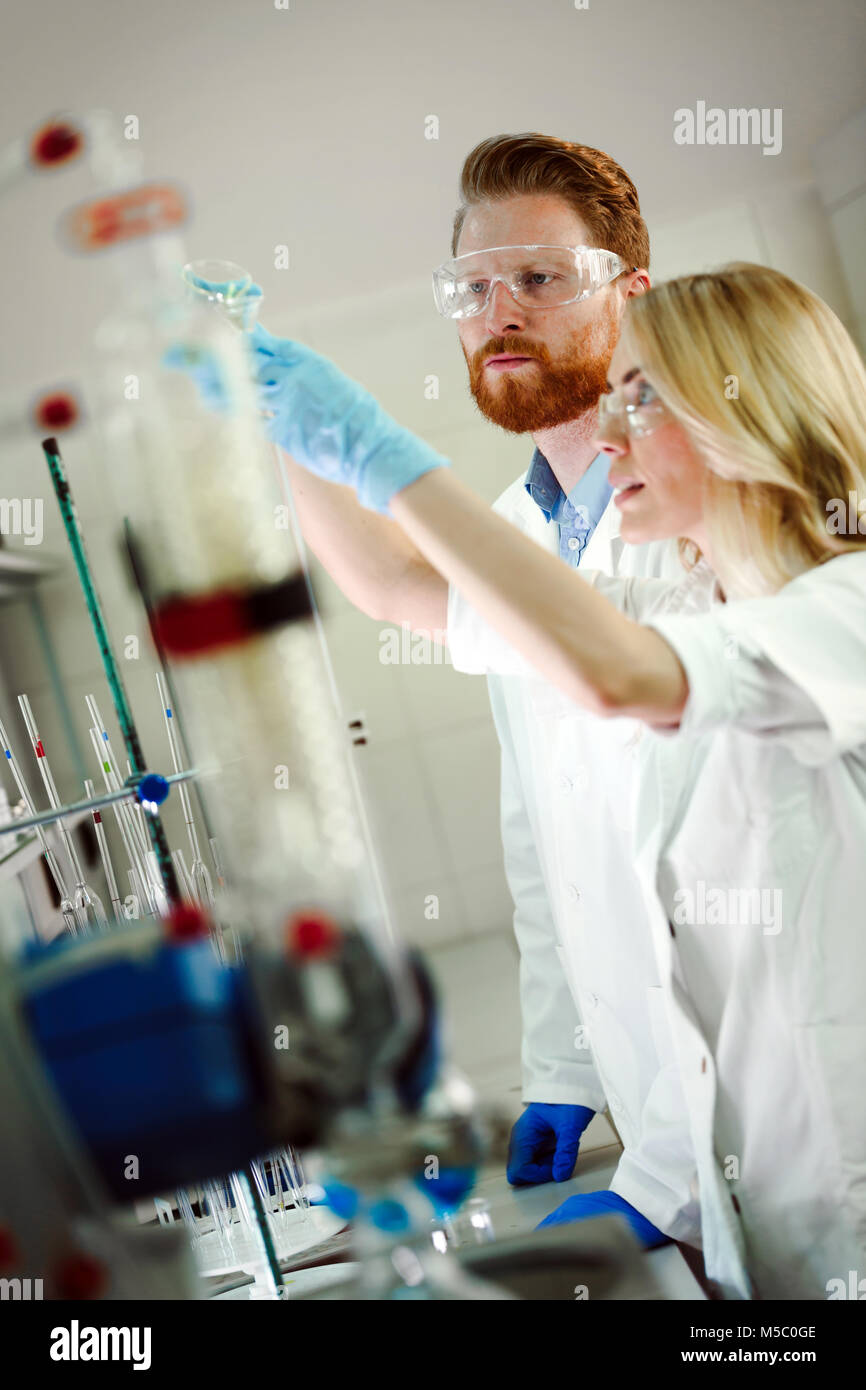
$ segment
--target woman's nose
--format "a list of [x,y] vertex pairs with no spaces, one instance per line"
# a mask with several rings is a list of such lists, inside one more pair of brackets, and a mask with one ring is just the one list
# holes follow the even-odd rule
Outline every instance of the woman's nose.
[[612,421],[608,420],[597,426],[591,441],[599,452],[606,454],[611,459],[623,457],[629,453],[629,445],[628,436]]

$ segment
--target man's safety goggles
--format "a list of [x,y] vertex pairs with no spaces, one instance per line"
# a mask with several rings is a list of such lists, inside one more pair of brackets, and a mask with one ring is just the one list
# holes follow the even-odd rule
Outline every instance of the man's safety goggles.
[[495,284],[500,281],[519,305],[529,309],[548,309],[584,300],[630,268],[616,253],[582,245],[574,247],[531,245],[490,248],[463,255],[446,262],[433,273],[434,300],[439,313],[446,318],[462,319],[484,312]]

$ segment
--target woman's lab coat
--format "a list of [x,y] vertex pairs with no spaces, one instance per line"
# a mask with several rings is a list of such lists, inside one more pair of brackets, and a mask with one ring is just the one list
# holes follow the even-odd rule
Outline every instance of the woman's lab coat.
[[642,735],[633,824],[635,865],[644,887],[665,1004],[687,1099],[698,1172],[704,1259],[708,1274],[729,1297],[779,1299],[843,1297],[866,1273],[866,551],[839,557],[798,577],[774,597],[711,605],[711,579],[704,565],[684,582],[697,594],[703,570],[707,613],[660,613],[658,591],[595,575],[591,582],[669,640],[688,674],[690,692],[679,730]]
[[[675,1073],[684,1090],[697,1173],[704,1259],[708,1274],[727,1298],[837,1298],[866,1279],[866,574],[866,552],[835,559],[799,577],[772,597],[720,604],[714,579],[704,563],[675,584],[579,572],[632,616],[657,628],[674,647],[689,676],[690,696],[678,731],[662,733],[623,719],[595,721],[594,756],[609,770],[607,810],[627,832],[642,896],[641,927],[651,935],[656,973],[653,1038],[659,1077]],[[635,972],[623,956],[625,937],[612,933],[610,953],[600,953],[595,932],[591,952],[578,913],[563,932],[562,959],[592,1036],[593,976],[623,964],[625,981]],[[635,1079],[627,1081],[633,1050],[613,1012],[603,1008],[595,1040],[605,1089],[627,1092],[627,1135],[634,1123]],[[550,686],[537,687],[535,712],[549,722],[536,754],[556,767],[587,717]],[[569,847],[566,811],[557,805],[546,825],[558,824],[550,883],[561,915],[574,878],[586,862],[586,840]],[[500,672],[530,672],[523,658],[475,617],[474,650]],[[629,746],[636,762],[621,784],[606,749]],[[665,1126],[645,1123],[641,1141],[663,1159]],[[615,922],[624,876],[610,882],[608,921]]]

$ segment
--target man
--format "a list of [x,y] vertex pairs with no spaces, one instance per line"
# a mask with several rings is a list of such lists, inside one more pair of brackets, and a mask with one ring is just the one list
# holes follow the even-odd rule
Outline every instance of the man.
[[[510,666],[490,632],[390,519],[360,507],[351,492],[289,464],[304,537],[348,597],[373,618],[446,633],[455,668],[489,675],[491,703],[502,750],[502,833],[520,955],[525,1110],[512,1131],[508,1176],[512,1184],[567,1180],[573,1171],[582,1132],[606,1101],[625,1148],[609,1190],[570,1198],[548,1221],[580,1219],[607,1210],[621,1210],[647,1247],[671,1238],[698,1244],[698,1216],[688,1124],[662,1006],[640,891],[625,849],[630,758],[636,731],[629,720],[601,729],[579,711],[562,720],[562,700],[549,701],[545,683]],[[597,406],[627,298],[648,288],[649,241],[633,184],[615,162],[597,151],[539,134],[485,140],[465,160],[450,261],[436,275],[438,306],[456,317],[472,392],[484,416],[508,431],[531,434],[537,447],[528,474],[506,489],[494,508],[568,562],[619,573],[675,575],[678,563],[669,547],[622,548],[604,458],[592,446]],[[591,257],[568,249],[588,246],[614,253],[607,275]],[[551,290],[562,267],[566,297]],[[536,248],[557,248],[542,264]]]

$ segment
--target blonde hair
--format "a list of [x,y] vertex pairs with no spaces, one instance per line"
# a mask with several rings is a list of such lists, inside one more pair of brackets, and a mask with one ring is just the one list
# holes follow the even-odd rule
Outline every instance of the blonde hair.
[[[848,331],[825,303],[808,289],[773,269],[749,263],[733,263],[716,272],[679,277],[631,299],[624,320],[623,339],[673,415],[679,419],[706,465],[704,515],[715,569],[726,591],[744,597],[774,592],[799,574],[842,553],[866,548],[866,533],[835,534],[827,524],[832,503],[866,498],[866,370]],[[680,542],[685,564],[700,557],[695,545]]]

